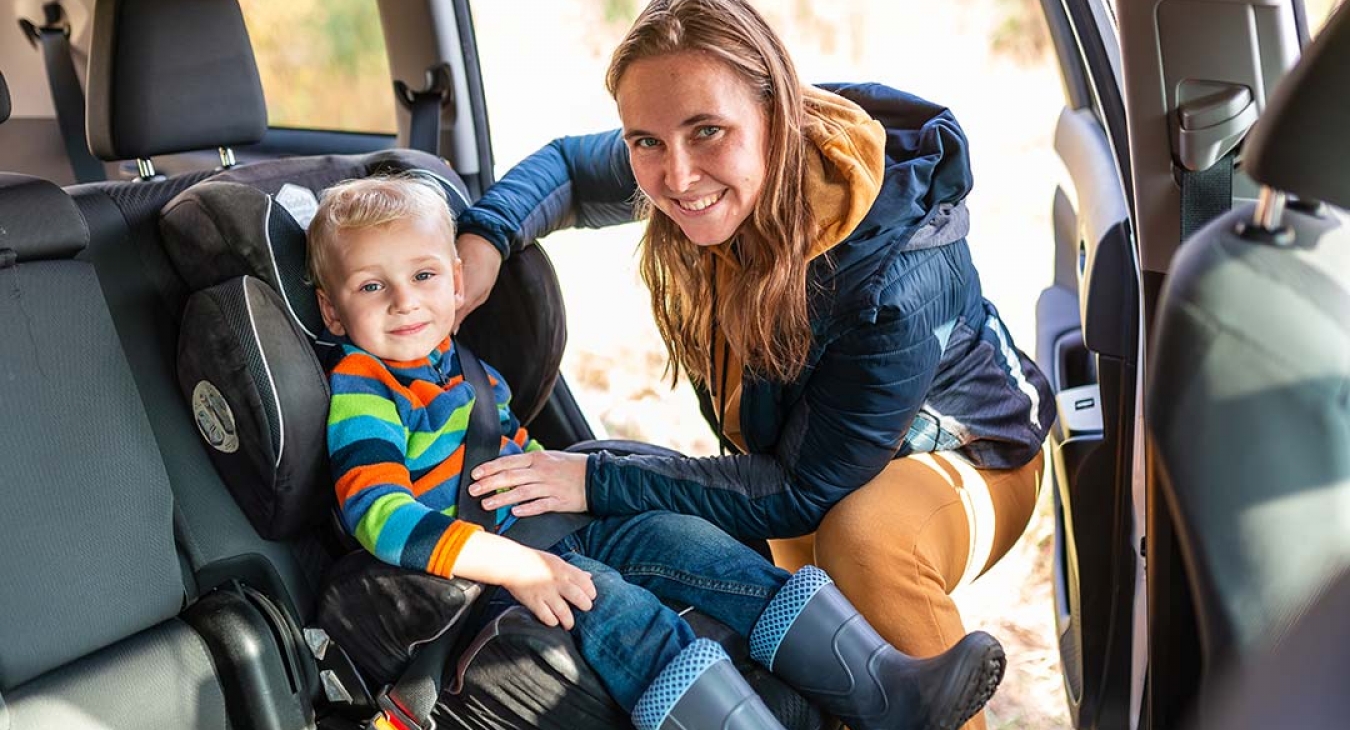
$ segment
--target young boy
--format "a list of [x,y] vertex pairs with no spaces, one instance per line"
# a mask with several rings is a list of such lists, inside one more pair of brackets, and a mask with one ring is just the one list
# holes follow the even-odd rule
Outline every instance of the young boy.
[[[639,729],[666,727],[781,728],[715,642],[702,639],[661,599],[698,608],[751,640],[752,656],[857,730],[876,727],[954,727],[978,710],[992,693],[1002,671],[1002,650],[992,638],[978,632],[936,660],[912,660],[887,645],[834,588],[823,572],[810,566],[791,576],[702,519],[661,512],[597,519],[543,552],[510,540],[512,517],[503,509],[492,532],[455,518],[468,415],[477,396],[495,398],[502,428],[502,455],[539,450],[509,410],[510,391],[498,373],[485,364],[494,393],[478,394],[462,377],[451,333],[464,292],[452,221],[443,192],[435,182],[415,176],[353,180],[326,190],[309,231],[309,267],[326,327],[342,342],[343,356],[332,370],[328,446],[343,524],[378,559],[405,568],[501,586],[543,623],[569,629],[587,661]],[[876,682],[854,682],[867,674]]]

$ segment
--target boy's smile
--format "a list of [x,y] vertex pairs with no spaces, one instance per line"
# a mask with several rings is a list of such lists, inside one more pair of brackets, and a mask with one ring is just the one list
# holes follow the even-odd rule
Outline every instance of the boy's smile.
[[332,333],[346,336],[357,346],[384,360],[407,361],[425,358],[453,329],[456,311],[463,301],[462,268],[447,232],[433,222],[413,220],[369,228],[342,230],[339,243],[334,247],[318,296],[325,324]]

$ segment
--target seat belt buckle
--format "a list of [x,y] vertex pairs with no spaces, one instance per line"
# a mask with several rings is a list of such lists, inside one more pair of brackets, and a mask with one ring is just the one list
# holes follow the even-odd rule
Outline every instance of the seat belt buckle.
[[406,712],[389,694],[392,684],[382,689],[375,702],[380,712],[372,718],[368,726],[369,730],[435,730],[435,720],[428,719],[428,725],[424,726],[419,723]]

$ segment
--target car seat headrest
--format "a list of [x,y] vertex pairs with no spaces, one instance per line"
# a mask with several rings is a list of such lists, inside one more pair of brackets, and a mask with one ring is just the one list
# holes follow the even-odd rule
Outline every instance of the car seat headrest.
[[280,294],[297,325],[314,341],[322,331],[322,322],[313,288],[306,281],[306,228],[317,207],[318,193],[339,181],[377,174],[419,170],[441,182],[455,215],[469,206],[467,195],[459,178],[440,159],[422,153],[400,151],[363,155],[311,157],[242,166],[214,176],[185,190],[165,205],[159,222],[167,254],[189,291],[201,290],[238,276],[249,275],[263,280]]
[[89,63],[87,129],[91,150],[103,160],[143,159],[163,154],[248,144],[261,140],[267,128],[267,114],[258,71],[243,17],[236,0],[98,0],[95,7]]
[[1246,144],[1243,166],[1251,177],[1264,185],[1308,199],[1327,202],[1342,208],[1350,208],[1350,174],[1344,165],[1333,161],[1350,159],[1350,106],[1344,97],[1350,86],[1350,7],[1341,6],[1314,40],[1304,51],[1301,58],[1276,87]]
[[8,119],[11,112],[11,105],[10,98],[6,82],[2,73],[0,73],[0,124]]
[[17,256],[11,263],[48,259],[68,258],[82,251],[88,243],[89,233],[84,219],[71,197],[55,184],[45,180],[20,174],[0,173],[0,250],[13,251]]

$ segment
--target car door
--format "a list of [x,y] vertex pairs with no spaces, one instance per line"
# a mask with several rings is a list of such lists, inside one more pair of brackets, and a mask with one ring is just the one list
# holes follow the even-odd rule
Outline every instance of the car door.
[[1256,190],[1240,169],[1241,141],[1282,73],[1291,65],[1308,34],[1301,0],[1219,2],[1116,0],[1046,0],[1043,5],[1065,81],[1066,102],[1055,143],[1074,189],[1054,191],[1056,278],[1038,305],[1038,353],[1059,393],[1060,421],[1051,439],[1057,529],[1056,606],[1067,697],[1076,728],[1173,727],[1179,724],[1203,677],[1184,569],[1166,509],[1154,495],[1140,397],[1151,315],[1172,256],[1187,234],[1236,201],[1254,197]]
[[1037,355],[1057,395],[1060,417],[1050,439],[1056,534],[1054,576],[1056,622],[1070,718],[1078,728],[1123,728],[1128,721],[1132,610],[1138,560],[1133,494],[1140,288],[1127,195],[1129,174],[1118,48],[1109,7],[1097,0],[1061,3],[1048,0],[1043,5],[1062,73],[1066,100],[1053,141],[1072,186],[1055,188],[1052,198],[1055,244],[1054,281],[1041,295],[1037,308]]

